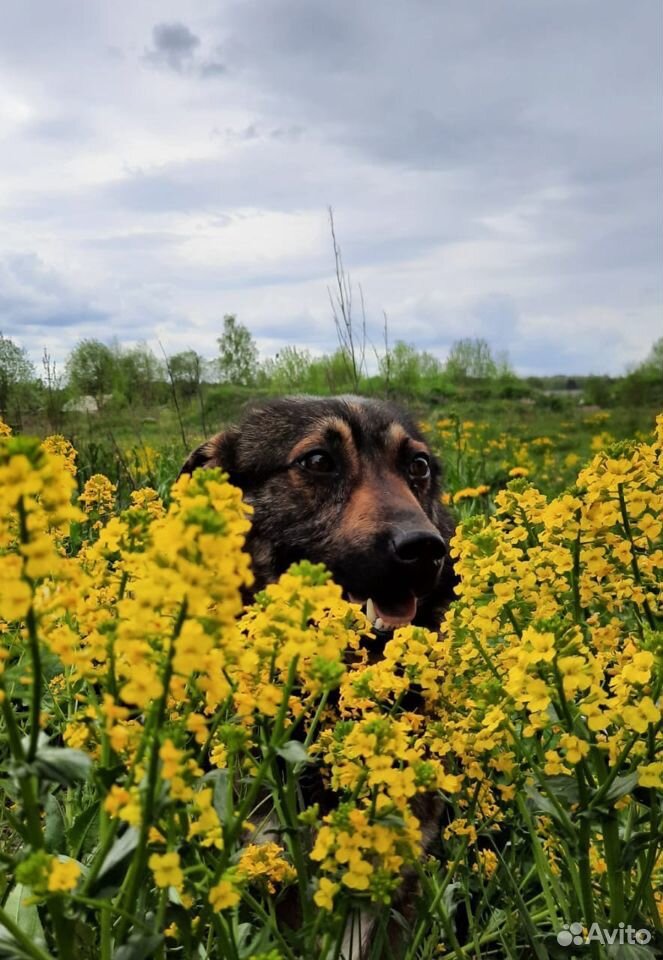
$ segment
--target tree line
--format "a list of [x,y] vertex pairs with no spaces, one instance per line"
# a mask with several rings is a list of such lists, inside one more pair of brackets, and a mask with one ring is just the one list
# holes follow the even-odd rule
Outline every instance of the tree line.
[[[381,350],[373,349],[374,361],[369,372],[365,328],[348,322],[348,303],[342,286],[336,317],[338,348],[327,356],[314,356],[305,348],[286,346],[273,357],[261,358],[252,332],[232,314],[225,315],[214,358],[206,358],[192,349],[158,357],[146,343],[128,347],[85,338],[72,348],[61,371],[45,350],[40,374],[21,345],[0,333],[0,416],[21,428],[24,416],[41,410],[53,424],[71,401],[92,397],[96,408],[129,406],[147,408],[172,402],[198,405],[205,426],[206,392],[217,383],[276,393],[299,392],[326,394],[350,391],[389,395],[402,398],[442,399],[469,385],[480,386],[511,398],[554,383],[553,378],[517,378],[505,355],[495,354],[484,338],[462,338],[453,344],[445,361],[400,339],[390,346],[385,319],[385,341]],[[658,339],[643,362],[621,378],[583,377],[580,383],[588,402],[606,406],[612,403],[663,403],[663,338]]]

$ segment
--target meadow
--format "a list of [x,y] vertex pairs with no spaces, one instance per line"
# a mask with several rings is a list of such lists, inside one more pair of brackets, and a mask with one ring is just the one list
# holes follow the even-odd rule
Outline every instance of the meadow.
[[[4,436],[0,441],[0,562],[1,852],[0,957],[123,960],[186,958],[278,960],[356,955],[360,923],[375,923],[367,958],[614,958],[648,960],[663,951],[663,770],[661,578],[663,567],[663,418],[646,409],[588,409],[571,402],[542,405],[496,399],[490,402],[421,406],[419,420],[445,465],[446,501],[460,522],[452,550],[462,584],[438,634],[414,627],[398,629],[376,663],[366,657],[371,625],[319,567],[302,562],[243,607],[240,590],[252,581],[244,540],[250,522],[239,493],[214,469],[172,484],[187,450],[203,439],[192,414],[186,423],[169,411],[138,420],[71,420],[65,437]],[[442,820],[434,851],[422,857],[421,799],[439,798]],[[307,805],[302,785],[314,765],[323,772],[326,801]],[[405,873],[417,890],[412,909],[400,912],[396,893]],[[402,933],[397,955],[388,946],[394,927]]]

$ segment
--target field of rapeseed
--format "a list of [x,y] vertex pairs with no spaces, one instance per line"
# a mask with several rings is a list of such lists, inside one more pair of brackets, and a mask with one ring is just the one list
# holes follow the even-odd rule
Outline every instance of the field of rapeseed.
[[[426,424],[447,465],[450,501],[461,522],[452,548],[462,585],[438,635],[412,626],[397,630],[379,659],[370,656],[370,624],[318,567],[301,563],[243,607],[240,592],[252,582],[244,541],[250,520],[239,493],[214,469],[180,480],[171,493],[138,486],[120,511],[112,482],[98,474],[76,483],[76,451],[63,439],[0,438],[0,687],[1,851],[0,957],[121,960],[211,958],[278,960],[355,956],[361,925],[373,924],[367,957],[389,957],[388,935],[402,931],[398,956],[406,958],[653,958],[660,955],[663,914],[663,769],[661,583],[663,564],[663,415],[653,435],[614,445],[602,432],[588,461],[550,441],[525,444],[514,435],[488,436],[481,425],[441,419]],[[394,894],[404,876],[413,893],[408,909]],[[305,786],[321,779],[317,803]]]

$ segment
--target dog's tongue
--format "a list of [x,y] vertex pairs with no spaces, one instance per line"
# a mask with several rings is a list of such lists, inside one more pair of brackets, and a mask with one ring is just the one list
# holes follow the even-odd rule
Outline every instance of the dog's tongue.
[[405,600],[399,603],[394,603],[390,605],[388,610],[380,606],[377,602],[373,601],[374,608],[376,616],[381,620],[385,626],[391,627],[411,622],[415,616],[417,608],[417,602],[416,598],[413,594]]

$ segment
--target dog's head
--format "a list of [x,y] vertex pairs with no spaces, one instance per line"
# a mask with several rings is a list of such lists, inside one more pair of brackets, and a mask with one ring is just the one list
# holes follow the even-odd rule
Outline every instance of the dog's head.
[[252,528],[248,538],[257,589],[278,578],[292,563],[304,559],[324,563],[348,598],[367,604],[367,613],[380,629],[388,630],[406,622],[436,627],[442,610],[452,598],[454,577],[447,551],[454,523],[440,501],[440,466],[411,418],[387,403],[350,396],[337,398],[295,397],[271,401],[250,410],[241,423],[210,439],[191,454],[180,472],[191,473],[198,468],[221,466],[253,507]]

